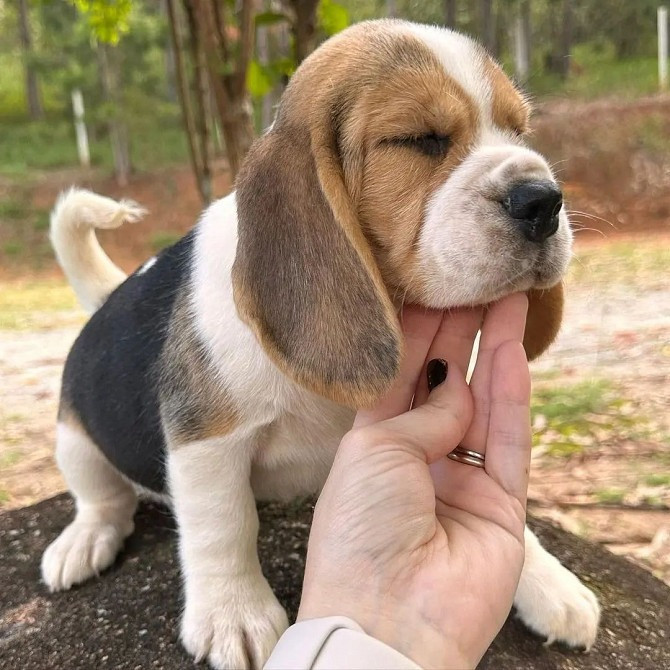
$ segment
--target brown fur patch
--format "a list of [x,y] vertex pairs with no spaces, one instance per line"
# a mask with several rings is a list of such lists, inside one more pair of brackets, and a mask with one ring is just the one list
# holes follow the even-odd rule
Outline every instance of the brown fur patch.
[[529,304],[523,343],[529,360],[535,359],[549,347],[556,337],[560,329],[562,319],[564,303],[564,285],[560,283],[549,289],[533,289],[527,292]]
[[485,72],[491,84],[492,92],[492,120],[499,128],[512,130],[521,134],[526,133],[529,127],[530,104],[504,73],[498,64],[488,57],[484,61]]
[[189,308],[187,291],[183,289],[175,304],[170,331],[160,359],[160,392],[161,416],[165,427],[168,447],[173,449],[190,442],[228,434],[238,425],[238,415],[230,398],[217,378],[217,373],[210,360],[208,352],[197,336]]

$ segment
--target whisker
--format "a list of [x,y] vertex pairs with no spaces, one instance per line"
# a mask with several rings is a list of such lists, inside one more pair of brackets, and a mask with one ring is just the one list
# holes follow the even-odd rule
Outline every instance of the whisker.
[[577,210],[567,210],[568,216],[582,216],[586,218],[603,222],[615,229],[616,229],[616,225],[612,222],[604,218],[590,213],[584,212]]
[[603,238],[607,237],[604,232],[598,229],[583,226],[579,226],[579,224],[571,224],[571,228],[575,233],[580,232],[594,232],[600,234]]

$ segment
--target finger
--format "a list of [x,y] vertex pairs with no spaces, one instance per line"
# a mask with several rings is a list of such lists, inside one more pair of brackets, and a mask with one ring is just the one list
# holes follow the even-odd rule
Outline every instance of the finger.
[[491,396],[489,430],[486,451],[486,472],[501,485],[506,492],[516,498],[525,508],[527,491],[531,451],[530,402],[530,376],[525,352],[520,342],[508,341],[501,345],[495,352],[493,356],[490,396]]
[[422,371],[427,352],[442,320],[442,313],[437,311],[411,305],[405,305],[400,316],[405,344],[404,355],[398,377],[389,391],[374,407],[358,411],[353,427],[360,427],[398,415],[409,409],[417,384],[418,378]]
[[470,385],[474,403],[473,421],[463,440],[463,446],[485,454],[489,423],[492,368],[494,353],[503,342],[510,341],[522,342],[529,300],[524,293],[517,293],[506,297],[490,306],[484,318],[475,368]]
[[[427,354],[425,363],[437,358],[446,360],[450,365],[455,365],[461,370],[467,370],[472,352],[473,343],[481,324],[483,307],[471,308],[455,309],[445,314],[435,337]],[[414,406],[418,407],[424,403],[428,397],[429,391],[424,367],[424,373],[420,375],[414,398]]]
[[430,463],[444,457],[459,444],[472,418],[472,399],[464,374],[456,364],[450,364],[447,379],[432,391],[427,400],[422,406],[377,424],[368,429],[376,432],[375,438],[367,438],[383,446],[390,444],[408,447]]

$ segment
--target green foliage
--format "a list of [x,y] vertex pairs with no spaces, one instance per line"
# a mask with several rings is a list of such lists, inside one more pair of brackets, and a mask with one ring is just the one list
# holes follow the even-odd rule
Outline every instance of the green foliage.
[[278,23],[285,22],[289,20],[288,16],[282,13],[270,11],[264,11],[255,15],[254,19],[256,28],[266,26],[276,25]]
[[129,16],[133,5],[132,0],[71,0],[77,9],[85,15],[92,31],[96,38],[102,42],[112,44],[117,44],[122,36],[130,30]]
[[350,23],[350,18],[349,13],[343,5],[333,0],[321,0],[318,7],[317,12],[319,26],[327,36],[331,36],[345,29]]
[[247,87],[252,97],[259,99],[265,96],[277,85],[292,75],[296,68],[295,59],[286,57],[277,59],[268,64],[262,64],[257,59],[253,59],[250,63],[247,72]]
[[35,212],[36,217],[33,222],[33,230],[37,232],[43,232],[48,230],[50,225],[50,210],[40,210]]
[[670,486],[670,474],[653,474],[648,476],[644,479],[644,483],[649,486],[655,487],[662,486]]
[[16,257],[22,254],[24,250],[24,246],[21,242],[14,240],[10,240],[5,243],[3,247],[3,251],[6,256],[12,257]]
[[[64,282],[58,282],[51,279],[47,281],[17,282],[3,283],[0,289],[0,330],[32,330],[38,327],[47,327],[54,324],[54,318],[60,323],[65,313],[69,313],[68,319],[72,317],[72,312],[79,309],[73,290]],[[79,319],[78,311],[75,318]]]
[[670,120],[666,115],[656,114],[646,117],[637,124],[634,130],[635,135],[638,140],[640,145],[647,153],[664,157],[670,154]]
[[250,94],[254,97],[261,98],[268,94],[273,88],[276,83],[271,76],[269,67],[263,65],[254,59],[250,63],[247,71],[246,84]]
[[153,234],[150,240],[150,244],[154,251],[158,252],[174,244],[182,237],[176,233],[165,231],[161,231]]
[[[274,58],[270,63],[262,63],[257,59],[253,59],[248,67],[246,81],[248,91],[254,99],[259,100],[270,93],[274,88],[282,83],[293,74],[297,66],[293,51],[289,54]],[[332,0],[321,0],[317,9],[317,21],[319,30],[326,38],[346,28],[350,23],[349,11],[341,4]],[[269,11],[259,13],[255,17],[255,28],[273,26],[280,23],[290,23],[290,17],[284,13]]]
[[15,220],[25,217],[27,210],[27,206],[22,200],[10,198],[5,200],[0,200],[0,220],[4,219]]
[[[582,99],[590,99],[608,96],[614,96],[633,99],[638,96],[654,93],[658,86],[657,63],[656,58],[644,57],[631,57],[621,60],[617,58],[614,45],[610,43],[588,44],[576,44],[572,51],[572,68],[567,80],[562,80],[557,75],[547,71],[540,62],[536,62],[530,76],[529,89],[536,96],[567,96]],[[507,71],[511,71],[508,63]]]
[[594,492],[597,501],[603,504],[617,504],[623,502],[625,495],[625,491],[619,488],[611,487],[613,488],[605,488],[599,489]]
[[566,386],[551,385],[534,391],[531,407],[531,413],[534,430],[533,438],[534,446],[544,445],[550,455],[565,456],[580,452],[591,445],[607,439],[637,436],[646,423],[644,417],[634,416],[628,403],[618,394],[617,389],[607,380],[593,380]]
[[670,246],[661,244],[623,241],[611,243],[602,248],[585,247],[577,250],[569,271],[570,282],[578,282],[590,284],[611,283],[613,268],[616,268],[617,281],[633,286],[650,286],[650,279],[656,278],[659,284],[667,286],[667,277],[670,272]]
[[[0,138],[0,175],[16,178],[22,178],[40,171],[77,166],[78,160],[73,125],[69,119],[56,117],[45,121],[4,122]],[[128,120],[131,156],[134,168],[139,171],[148,171],[186,162],[188,155],[187,143],[176,107],[168,105],[164,108],[156,101],[152,106],[150,99],[142,103],[136,101],[135,111]],[[89,123],[91,161],[93,166],[111,170],[113,162],[105,124]],[[2,207],[7,206],[0,201],[0,220],[2,217]]]
[[42,170],[77,164],[77,155],[73,129],[69,123],[57,120],[4,123],[4,132],[0,133],[0,154],[3,158],[0,164],[0,173],[9,176],[21,176],[34,169]]

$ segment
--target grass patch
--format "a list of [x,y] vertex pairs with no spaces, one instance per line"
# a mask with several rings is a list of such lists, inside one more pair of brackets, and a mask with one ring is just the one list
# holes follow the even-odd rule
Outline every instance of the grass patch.
[[642,502],[653,507],[657,507],[663,509],[665,508],[665,504],[663,500],[658,496],[652,495],[648,495],[642,497]]
[[629,403],[620,396],[616,388],[608,380],[594,380],[563,386],[554,386],[536,389],[533,395],[531,407],[534,446],[543,446],[551,456],[568,456],[580,452],[594,444],[603,442],[610,438],[631,437],[642,433],[647,420],[632,412]]
[[22,456],[21,452],[17,450],[11,450],[3,454],[0,454],[0,468],[5,468],[10,467],[14,465],[20,461]]
[[150,239],[149,243],[154,252],[158,252],[176,243],[181,238],[180,234],[167,231],[162,231],[153,234]]
[[0,154],[3,158],[0,167],[2,174],[12,177],[25,176],[30,170],[46,170],[61,167],[78,165],[77,153],[73,127],[60,118],[41,121],[3,121],[3,131],[0,135]]
[[562,80],[558,75],[546,72],[541,68],[535,68],[530,77],[529,88],[533,95],[540,97],[560,97],[565,96],[580,99],[594,99],[600,97],[613,97],[629,99],[658,92],[658,79],[657,60],[652,57],[640,57],[621,60],[617,59],[613,46],[608,44],[598,46],[591,44],[583,44],[574,46],[572,53],[573,70],[566,80]]
[[594,495],[597,501],[604,504],[615,504],[623,502],[625,495],[625,491],[618,488],[603,488],[595,491]]
[[[55,116],[42,121],[32,121],[21,119],[2,121],[3,130],[0,134],[0,174],[15,178],[28,176],[32,173],[62,168],[79,166],[74,129],[70,118],[65,116]],[[146,113],[132,117],[128,130],[132,165],[135,170],[147,171],[185,162],[188,157],[186,137],[177,114],[170,110],[164,111],[158,119],[146,109]],[[113,171],[113,157],[105,123],[89,124],[89,146],[92,165],[109,171]]]
[[9,492],[8,491],[4,489],[0,489],[0,504],[4,504],[10,501],[11,497]]
[[52,317],[60,312],[71,312],[77,309],[78,305],[74,294],[71,288],[60,281],[56,282],[39,281],[27,283],[17,282],[6,283],[0,286],[0,330],[20,330],[33,329],[43,325],[45,314]]
[[0,200],[0,219],[5,219],[14,220],[21,219],[28,215],[29,211],[25,202],[13,199],[8,199],[4,200]]
[[15,240],[11,240],[6,242],[3,246],[3,251],[6,256],[11,257],[17,257],[21,255],[24,250],[24,245],[20,242]]
[[644,477],[644,483],[649,486],[670,486],[670,474],[652,474]]
[[568,281],[577,283],[582,282],[615,282],[633,285],[640,284],[648,287],[650,278],[657,277],[660,283],[665,283],[670,266],[670,246],[651,242],[634,242],[621,241],[608,244],[577,249],[568,273]]
[[665,117],[659,114],[653,114],[641,120],[634,129],[634,133],[642,149],[649,153],[665,157],[670,151],[670,124]]

